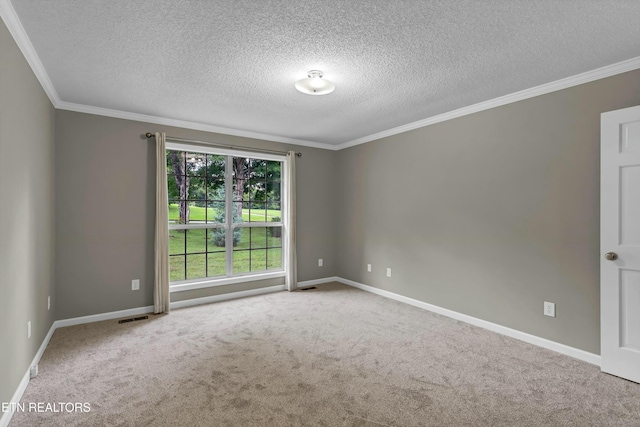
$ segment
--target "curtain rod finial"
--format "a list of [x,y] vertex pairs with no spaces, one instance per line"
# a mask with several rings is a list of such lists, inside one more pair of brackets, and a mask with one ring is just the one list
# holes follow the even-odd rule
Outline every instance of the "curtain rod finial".
[[145,134],[146,138],[150,138],[155,137],[155,135],[149,132],[148,132]]

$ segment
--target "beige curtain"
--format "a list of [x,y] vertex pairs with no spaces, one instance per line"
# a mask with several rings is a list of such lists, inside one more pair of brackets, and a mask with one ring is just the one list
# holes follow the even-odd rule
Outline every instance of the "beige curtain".
[[287,222],[285,232],[286,243],[285,248],[285,261],[287,266],[287,270],[285,280],[285,284],[288,291],[292,291],[297,289],[297,268],[296,245],[296,192],[295,177],[296,173],[295,164],[296,153],[293,151],[288,151],[285,165],[285,185],[286,189],[285,193],[288,197],[286,205]]
[[168,245],[169,241],[168,230],[168,197],[166,163],[166,133],[156,133],[156,208],[155,231],[155,269],[154,292],[154,313],[167,313],[170,311],[169,276],[169,266]]

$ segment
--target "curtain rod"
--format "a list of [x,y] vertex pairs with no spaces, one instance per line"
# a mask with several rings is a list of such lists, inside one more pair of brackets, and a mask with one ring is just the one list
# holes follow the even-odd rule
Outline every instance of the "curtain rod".
[[[210,142],[196,140],[177,138],[167,136],[166,139],[171,141],[200,144],[230,149],[245,151],[249,151],[265,153],[276,154],[288,154],[287,152],[255,148],[239,147],[238,146],[226,145]],[[145,133],[146,138],[155,138],[155,134],[150,132]],[[302,157],[302,153],[297,152],[295,157]]]

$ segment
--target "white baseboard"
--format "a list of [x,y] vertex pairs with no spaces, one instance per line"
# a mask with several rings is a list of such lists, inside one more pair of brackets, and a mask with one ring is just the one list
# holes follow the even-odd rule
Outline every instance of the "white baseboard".
[[392,299],[473,325],[541,347],[587,362],[599,366],[601,365],[601,356],[595,354],[523,332],[457,312],[404,296],[346,279],[338,277],[330,279],[350,286],[385,297]]
[[[21,400],[30,380],[30,368],[38,364],[53,334],[57,328],[77,325],[140,315],[144,314],[153,313],[154,306],[147,306],[137,308],[104,313],[93,315],[72,318],[55,321],[43,341],[31,364],[29,366],[10,402],[18,404]],[[285,291],[285,285],[279,285],[270,287],[231,293],[195,299],[171,303],[171,308],[179,308],[251,296],[281,291]],[[14,413],[14,408],[10,406],[9,411],[0,414],[0,427],[8,427],[10,421]]]
[[[14,404],[20,402],[28,384],[30,379],[30,372],[28,369],[26,373],[23,377],[16,391],[10,401],[10,403]],[[0,418],[0,427],[7,427],[15,411],[14,405],[10,405],[7,412],[3,412]]]
[[[337,282],[420,308],[492,331],[590,363],[599,366],[601,365],[601,357],[595,354],[493,323],[391,292],[339,277],[334,276],[320,279],[298,282],[297,287],[302,288],[332,282]],[[138,308],[60,320],[54,322],[34,358],[29,368],[38,364],[56,328],[151,313],[153,312],[153,306],[147,306]],[[270,287],[206,297],[171,303],[171,309],[180,308],[281,291],[285,290],[284,284]],[[21,400],[30,378],[30,372],[28,368],[11,401],[17,403]],[[13,415],[13,411],[9,410],[0,417],[0,427],[7,427]]]
[[[27,370],[20,383],[10,402],[16,404],[20,402],[30,380],[30,368],[38,364],[43,355],[50,340],[56,328],[54,321],[49,330]],[[1,414],[0,421],[0,427],[7,427],[15,411],[14,412],[15,407],[10,404],[9,411]]]
[[326,277],[328,278],[323,278],[305,281],[299,282],[297,282],[297,288],[299,289],[314,286],[320,284],[331,282],[338,281],[338,277]]
[[[44,353],[56,329],[57,329],[56,322],[54,321],[43,341],[30,366],[32,367],[38,364]],[[29,369],[26,373],[29,374]]]
[[285,285],[278,285],[264,288],[259,288],[251,290],[235,292],[212,296],[179,301],[170,303],[170,308],[175,309],[199,305],[228,300],[264,294],[282,291],[285,291]]
[[[151,306],[147,306],[137,308],[117,311],[60,320],[53,323],[56,328],[83,324],[102,321],[153,313],[155,307]],[[285,285],[271,286],[273,287],[260,288],[252,290],[235,292],[174,302],[170,302],[171,309],[175,309],[221,301],[240,298],[285,290]]]
[[72,318],[56,321],[54,324],[56,328],[77,325],[121,318],[145,314],[149,313],[153,313],[154,306],[146,306],[137,308],[123,310],[92,315]]

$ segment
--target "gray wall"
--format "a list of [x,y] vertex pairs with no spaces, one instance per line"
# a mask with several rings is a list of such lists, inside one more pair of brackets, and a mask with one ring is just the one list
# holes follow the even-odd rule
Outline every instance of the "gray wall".
[[[154,204],[155,192],[155,142],[140,137],[147,131],[166,131],[170,136],[216,142],[238,146],[283,150],[292,148],[304,154],[297,162],[298,258],[299,281],[336,275],[335,247],[336,225],[334,210],[336,179],[333,170],[337,155],[334,151],[292,146],[271,142],[58,110],[56,116],[56,278],[58,307],[57,318],[61,319],[152,305]],[[274,285],[273,280],[262,283],[248,283],[173,294],[173,301]],[[131,291],[130,281],[135,278],[141,279],[141,291]],[[324,258],[324,267],[317,267],[317,258]]]
[[[0,401],[9,401],[54,320],[152,305],[154,170],[153,142],[140,137],[146,131],[166,131],[169,135],[250,147],[283,150],[293,148],[305,155],[298,162],[298,269],[300,282],[337,275],[599,354],[599,113],[640,104],[640,70],[467,116],[337,152],[64,111],[55,111],[3,23],[0,29],[0,172],[0,245]],[[272,280],[174,294],[174,301],[278,284]],[[557,319],[542,316],[542,301],[557,302]],[[130,280],[141,278],[141,291],[130,291]],[[26,322],[33,323],[32,339],[26,339]],[[393,268],[393,278],[385,278],[385,267]],[[47,312],[47,296],[52,295],[53,308]],[[366,263],[373,263],[373,273],[366,273]],[[317,267],[317,258],[324,258],[324,267]]]
[[[50,294],[54,305],[53,258],[54,229],[53,224],[53,179],[54,109],[6,27],[0,19],[0,262],[0,402],[9,402],[54,321],[54,310],[47,311],[47,299]],[[27,339],[27,321],[32,321],[32,337]]]
[[[600,113],[640,104],[640,71],[635,71],[478,113],[339,151],[339,174],[342,185],[339,200],[338,276],[390,291],[594,353],[599,353],[599,167]],[[557,318],[543,317],[543,301],[556,302]],[[392,278],[385,277],[385,267],[392,267]],[[366,272],[366,263],[373,263],[373,273]]]

